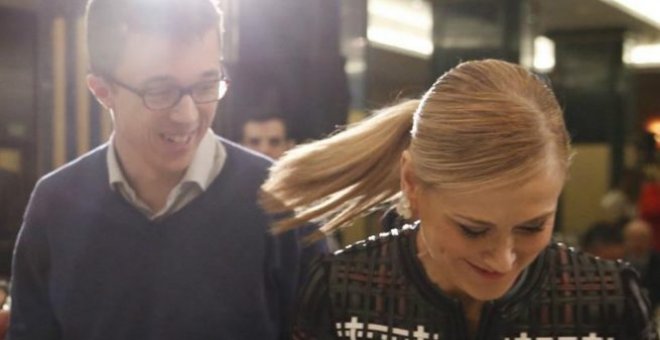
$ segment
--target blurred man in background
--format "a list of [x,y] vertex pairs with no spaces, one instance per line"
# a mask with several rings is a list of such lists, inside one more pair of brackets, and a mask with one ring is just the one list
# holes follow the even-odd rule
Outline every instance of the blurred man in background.
[[641,276],[641,282],[649,292],[652,308],[657,309],[660,303],[660,253],[653,250],[652,243],[652,230],[649,223],[641,219],[634,219],[624,226],[623,237],[625,252],[625,259],[628,261],[637,269]]
[[613,260],[622,259],[625,254],[623,243],[622,229],[621,227],[608,222],[601,221],[593,224],[581,235],[579,244],[581,249],[586,252],[604,259]]
[[250,119],[243,125],[242,134],[242,145],[253,150],[263,154],[275,160],[279,158],[286,151],[291,148],[294,144],[293,140],[288,137],[287,127],[283,118],[278,116],[258,116]]

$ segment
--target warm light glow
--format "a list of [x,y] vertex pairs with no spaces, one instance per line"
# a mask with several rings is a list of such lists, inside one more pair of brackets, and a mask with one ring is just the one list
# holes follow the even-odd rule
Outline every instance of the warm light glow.
[[544,36],[537,36],[534,41],[534,55],[533,66],[536,71],[547,73],[551,71],[555,65],[555,46],[554,42],[550,39]]
[[602,0],[603,2],[608,3],[630,14],[659,28],[660,28],[660,3],[656,0]]
[[656,119],[649,122],[647,126],[647,131],[651,133],[656,135],[660,135],[660,119]]
[[656,148],[660,148],[660,118],[658,119],[654,119],[648,122],[646,128],[649,133],[653,134],[654,139],[656,143]]
[[368,40],[378,46],[399,52],[429,59],[433,52],[432,30],[433,26],[431,6],[429,2],[421,0],[368,0],[368,23],[367,36]]

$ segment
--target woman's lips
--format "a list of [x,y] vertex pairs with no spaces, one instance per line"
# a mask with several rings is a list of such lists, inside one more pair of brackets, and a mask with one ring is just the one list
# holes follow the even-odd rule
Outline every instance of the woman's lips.
[[466,261],[471,268],[478,274],[483,277],[487,279],[494,280],[503,278],[506,274],[504,273],[499,272],[495,271],[490,271],[482,268],[469,262],[470,261]]

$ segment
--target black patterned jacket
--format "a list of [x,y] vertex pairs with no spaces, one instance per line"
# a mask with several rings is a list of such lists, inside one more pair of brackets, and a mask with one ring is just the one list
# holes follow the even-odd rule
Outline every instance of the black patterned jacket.
[[[317,261],[300,298],[293,339],[398,339],[425,340],[468,339],[467,325],[460,301],[444,294],[429,280],[416,256],[416,226],[405,226],[355,244]],[[525,270],[517,284],[503,297],[484,305],[475,339],[527,339],[596,340],[616,339],[620,340],[657,339],[652,323],[649,319],[648,301],[640,289],[636,272],[624,263],[601,260],[560,244],[552,244]]]

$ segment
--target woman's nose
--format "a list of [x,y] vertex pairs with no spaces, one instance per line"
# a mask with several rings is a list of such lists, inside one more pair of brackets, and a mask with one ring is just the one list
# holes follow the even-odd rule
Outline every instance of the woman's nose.
[[489,268],[488,269],[502,273],[510,272],[513,268],[517,258],[513,245],[513,241],[509,238],[506,240],[498,242],[499,244],[487,253],[485,257],[485,263]]

